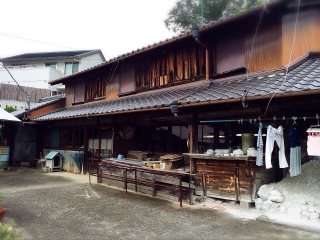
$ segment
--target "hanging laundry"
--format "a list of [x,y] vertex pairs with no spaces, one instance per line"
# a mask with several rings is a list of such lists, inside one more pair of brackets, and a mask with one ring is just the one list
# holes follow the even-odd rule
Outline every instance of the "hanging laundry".
[[292,177],[301,174],[301,149],[299,139],[299,129],[297,124],[295,123],[290,127],[288,135],[290,143],[290,170],[289,170],[291,178]]
[[271,160],[271,156],[274,146],[274,142],[275,140],[279,148],[279,164],[280,168],[284,168],[288,167],[287,160],[286,162],[284,143],[283,131],[283,127],[279,126],[278,128],[273,128],[270,124],[267,129],[267,136],[265,154],[266,168],[272,168]]
[[263,126],[261,122],[259,122],[259,127],[257,141],[257,147],[256,164],[258,166],[262,166],[264,165],[263,160],[263,145],[262,132],[262,128]]
[[313,156],[320,156],[320,129],[319,127],[317,128],[310,128],[306,131],[308,132],[307,149],[308,155]]

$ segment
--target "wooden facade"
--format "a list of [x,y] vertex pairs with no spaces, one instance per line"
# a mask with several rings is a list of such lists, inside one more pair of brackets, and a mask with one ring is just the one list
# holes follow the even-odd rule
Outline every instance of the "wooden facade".
[[[256,72],[270,69],[279,68],[287,64],[289,58],[295,31],[295,25],[296,9],[289,8],[286,12],[279,9],[273,9],[268,12],[263,12],[261,19],[259,14],[249,16],[234,23],[226,23],[210,31],[205,31],[199,38],[208,49],[208,71],[206,68],[206,49],[195,41],[191,36],[179,39],[174,42],[161,45],[148,51],[143,51],[115,60],[96,70],[94,74],[85,72],[80,78],[72,77],[66,82],[66,107],[85,102],[116,98],[124,95],[181,84],[205,78],[206,70],[212,79],[222,76],[231,71],[239,71],[233,74]],[[318,29],[320,24],[320,9],[304,9],[300,10],[293,48],[291,62],[307,52],[320,49],[320,38]]]
[[33,118],[37,116],[41,115],[45,113],[53,111],[57,109],[61,109],[61,108],[65,107],[66,103],[65,104],[65,99],[62,99],[58,101],[45,106],[38,109],[36,109],[30,112],[29,117],[29,118]]
[[[316,50],[320,50],[320,30],[319,32],[320,24],[320,9],[310,9],[306,11],[300,11],[297,23],[296,25],[296,19],[297,15],[296,12],[291,12],[283,16],[282,21],[282,65],[288,64],[289,60],[290,53],[292,48],[292,53],[291,62],[307,52]],[[295,27],[296,29],[296,34],[294,39]],[[293,49],[292,47],[293,43]]]
[[[229,74],[257,72],[283,67],[290,52],[294,26],[292,22],[296,9],[288,8],[285,4],[278,8],[263,9],[253,12],[233,21],[227,21],[202,30],[200,37],[203,46],[197,43],[190,34],[162,44],[125,55],[87,71],[69,77],[59,81],[65,84],[65,107],[96,101],[109,100],[126,97],[122,105],[130,104],[130,97],[143,92],[151,94],[162,88],[199,81],[205,82],[207,71],[212,82]],[[200,120],[237,118],[242,119],[253,119],[263,114],[270,98],[267,92],[263,97],[252,100],[247,108],[243,108],[239,99],[231,98],[209,102],[197,102],[190,106],[180,106],[179,117],[174,117],[169,106],[159,106],[137,109],[128,108],[129,112],[116,110],[95,115],[88,112],[77,119],[57,119],[43,122],[44,140],[41,144],[43,149],[54,149],[70,151],[83,151],[85,164],[96,163],[107,156],[116,158],[119,153],[125,156],[132,150],[152,153],[157,157],[168,153],[183,154],[181,153],[203,154],[206,149],[220,149],[239,148],[241,141],[235,133],[257,133],[257,124],[232,122],[221,122],[204,123]],[[196,190],[201,190],[204,194],[236,201],[253,201],[257,190],[261,184],[281,179],[286,174],[285,170],[276,169],[274,174],[254,166],[252,159],[220,159],[216,158],[208,159],[203,156],[193,157],[194,165],[190,167],[190,171],[195,174],[195,182]],[[309,51],[320,49],[318,43],[320,39],[318,28],[319,20],[319,9],[302,8],[301,12],[292,59],[297,58]],[[301,111],[315,112],[319,106],[317,102],[318,93],[301,99],[293,93],[290,97],[274,99],[268,108],[268,113],[265,117],[294,115]],[[131,137],[123,137],[129,131],[135,131]],[[49,106],[42,111],[52,111],[54,106]],[[288,123],[284,120],[282,124],[288,129]],[[62,108],[62,101],[54,105]],[[260,10],[264,12],[260,21]],[[308,121],[303,124],[312,123]],[[233,89],[238,91],[243,89]],[[214,94],[224,94],[219,92]]]

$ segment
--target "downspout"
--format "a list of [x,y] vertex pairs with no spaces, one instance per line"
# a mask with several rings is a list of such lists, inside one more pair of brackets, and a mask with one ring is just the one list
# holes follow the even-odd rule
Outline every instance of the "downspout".
[[205,48],[205,59],[206,63],[205,72],[205,78],[208,80],[210,77],[210,73],[209,56],[209,47],[203,43],[199,40],[199,29],[198,27],[194,27],[192,30],[192,34],[196,42],[204,48]]

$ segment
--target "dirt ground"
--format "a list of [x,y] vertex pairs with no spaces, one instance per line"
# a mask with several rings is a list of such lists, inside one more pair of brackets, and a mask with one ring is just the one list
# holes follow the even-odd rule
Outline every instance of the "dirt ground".
[[262,215],[257,211],[240,206],[209,199],[191,206],[185,203],[181,209],[179,203],[130,192],[126,195],[123,190],[96,183],[96,179],[92,178],[92,185],[88,185],[88,175],[83,175],[63,172],[45,173],[38,169],[26,168],[15,168],[5,172],[0,172],[0,193],[6,196],[0,200],[0,204],[7,209],[3,222],[8,222],[13,219],[16,227],[20,229],[23,239],[157,239],[304,239],[320,239],[320,225],[306,226],[301,222],[295,222],[279,219],[275,221],[272,216]]

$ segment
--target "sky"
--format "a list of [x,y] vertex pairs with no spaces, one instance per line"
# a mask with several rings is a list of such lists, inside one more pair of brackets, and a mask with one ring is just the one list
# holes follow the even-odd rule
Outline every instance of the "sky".
[[25,53],[38,52],[65,51],[78,50],[101,49],[106,59],[107,60],[132,51],[175,36],[176,34],[166,28],[164,22],[167,17],[169,12],[175,5],[176,0],[64,0],[47,1],[42,0],[10,0],[5,1],[1,1],[0,16],[0,58],[12,56]]

